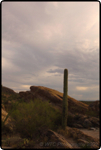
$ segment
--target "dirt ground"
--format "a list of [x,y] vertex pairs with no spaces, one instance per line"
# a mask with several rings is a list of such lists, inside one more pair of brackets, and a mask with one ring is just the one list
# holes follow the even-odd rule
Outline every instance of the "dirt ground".
[[[100,138],[100,129],[93,130],[83,129],[78,129],[81,131],[85,133],[86,135],[91,136],[94,138],[97,138],[99,142]],[[71,144],[72,147],[76,149],[80,149],[80,148],[77,143],[73,138],[68,138],[67,140],[69,144]],[[2,146],[3,149],[12,149],[12,147],[11,147],[7,146],[9,147],[5,146]]]
[[91,136],[95,138],[98,138],[99,140],[100,136],[100,130],[99,129],[93,130],[83,129],[79,129],[86,134],[89,134],[87,135]]

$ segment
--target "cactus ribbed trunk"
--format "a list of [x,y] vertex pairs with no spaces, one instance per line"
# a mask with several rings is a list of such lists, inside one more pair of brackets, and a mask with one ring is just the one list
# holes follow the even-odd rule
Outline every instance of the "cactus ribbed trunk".
[[65,129],[67,125],[67,118],[68,104],[68,70],[66,69],[64,69],[64,85],[63,92],[64,90],[63,96],[63,100],[62,113],[62,128]]

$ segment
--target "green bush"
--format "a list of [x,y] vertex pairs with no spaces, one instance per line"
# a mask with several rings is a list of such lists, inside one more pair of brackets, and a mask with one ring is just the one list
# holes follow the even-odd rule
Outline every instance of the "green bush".
[[2,94],[2,106],[4,106],[4,107],[7,112],[11,111],[13,109],[13,105],[16,105],[13,103],[17,102],[20,103],[24,101],[22,98],[21,99],[18,93],[13,93],[15,94],[8,95]]
[[23,102],[18,104],[17,108],[12,112],[11,116],[14,120],[15,128],[17,132],[19,132],[22,137],[32,138],[37,135],[39,136],[41,131],[48,128],[53,129],[55,130],[60,124],[61,126],[61,114],[58,110],[53,108],[49,103],[49,102],[44,101],[37,99],[33,101],[28,102],[30,103]]

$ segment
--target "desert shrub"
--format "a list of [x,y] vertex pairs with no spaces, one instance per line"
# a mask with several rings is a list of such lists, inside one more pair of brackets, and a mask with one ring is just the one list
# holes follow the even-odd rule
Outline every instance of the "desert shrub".
[[90,117],[99,117],[97,113],[95,111],[89,110],[85,112],[86,115]]
[[20,103],[24,101],[22,98],[21,99],[18,93],[13,93],[15,94],[8,95],[2,94],[2,104],[7,112],[11,111],[13,109],[13,105],[16,105],[13,103],[18,102]]
[[53,108],[52,107],[49,103],[49,102],[44,101],[37,99],[33,101],[31,101],[28,103],[25,102],[19,103],[17,108],[12,112],[11,117],[14,119],[15,129],[18,133],[19,132],[22,137],[26,137],[33,138],[33,136],[39,135],[41,131],[48,128],[52,129],[56,129],[61,123],[61,115],[59,111]]

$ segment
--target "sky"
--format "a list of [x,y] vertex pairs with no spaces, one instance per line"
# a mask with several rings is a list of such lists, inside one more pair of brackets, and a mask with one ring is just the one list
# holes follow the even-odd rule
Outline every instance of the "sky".
[[68,95],[78,100],[99,100],[99,6],[99,2],[86,2],[88,1],[82,2],[43,2],[6,2],[2,2],[2,85],[8,87],[12,89],[16,92],[23,91],[29,91],[31,86],[43,86],[57,90],[63,93],[63,79],[64,69],[67,68],[68,70]]

